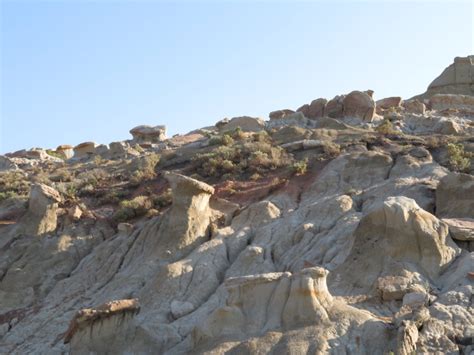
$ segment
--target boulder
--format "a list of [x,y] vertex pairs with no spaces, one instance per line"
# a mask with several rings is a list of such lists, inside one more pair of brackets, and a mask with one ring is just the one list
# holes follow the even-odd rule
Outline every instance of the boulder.
[[132,135],[133,139],[136,143],[157,143],[166,140],[166,126],[162,125],[154,126],[144,125],[140,125],[130,130],[130,134]]
[[107,145],[102,144],[95,147],[95,154],[96,154],[102,157],[107,158],[109,157],[109,154],[110,150],[108,145]]
[[22,233],[38,236],[55,231],[57,227],[57,217],[58,203],[62,200],[58,191],[44,184],[36,184],[31,187],[29,199],[29,205],[27,213],[21,218],[20,223]]
[[411,100],[403,101],[402,105],[404,108],[406,112],[414,114],[419,114],[423,115],[425,113],[426,109],[426,108],[425,104],[420,101],[416,99]]
[[334,118],[342,118],[343,116],[343,108],[344,110],[343,102],[345,98],[345,95],[339,95],[337,96],[336,96],[328,102],[327,103],[325,107],[324,114],[329,117]]
[[73,157],[74,153],[74,150],[73,146],[69,145],[61,145],[56,148],[55,152],[61,156],[65,159],[69,159]]
[[220,131],[222,132],[235,130],[238,126],[242,131],[249,132],[257,132],[263,130],[265,127],[265,123],[263,119],[246,116],[242,116],[240,117],[235,117],[231,119],[228,123],[221,126]]
[[441,179],[436,192],[436,215],[441,218],[474,218],[474,176],[469,174],[457,173],[452,172]]
[[390,97],[382,99],[376,101],[376,105],[377,109],[387,110],[393,108],[397,108],[401,107],[402,99],[402,98],[397,96],[395,97]]
[[131,147],[129,143],[125,142],[113,142],[109,144],[109,149],[108,154],[110,158],[114,159],[118,158],[122,158],[138,156],[140,155],[140,153]]
[[295,112],[295,113],[287,115],[284,117],[277,120],[271,120],[267,122],[266,123],[266,127],[267,129],[278,128],[288,126],[308,127],[309,123],[309,119],[305,117],[303,113],[299,112]]
[[451,237],[456,240],[463,241],[474,241],[474,218],[444,218],[441,220],[448,225]]
[[287,109],[282,109],[284,110],[279,110],[271,112],[270,112],[269,116],[270,120],[279,119],[283,118],[294,113],[295,113],[295,111]]
[[303,113],[305,117],[312,119],[323,117],[325,114],[325,108],[328,101],[323,98],[319,98],[314,100],[308,105],[308,104],[304,105],[297,110],[297,112],[299,112]]
[[83,142],[83,143],[76,145],[73,150],[74,150],[74,158],[87,158],[95,154],[96,152],[96,143],[92,142]]
[[343,117],[355,117],[360,119],[366,122],[370,122],[374,119],[376,105],[374,101],[367,93],[359,91],[351,91],[343,100]]

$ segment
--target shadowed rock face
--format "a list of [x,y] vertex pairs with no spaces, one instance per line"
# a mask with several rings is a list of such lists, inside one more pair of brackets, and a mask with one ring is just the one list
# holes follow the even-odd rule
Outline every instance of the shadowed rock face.
[[33,185],[30,193],[28,210],[26,214],[22,219],[23,225],[22,232],[26,234],[36,235],[38,236],[47,233],[55,231],[57,226],[57,214],[58,204],[61,200],[60,194],[52,188],[43,184]]

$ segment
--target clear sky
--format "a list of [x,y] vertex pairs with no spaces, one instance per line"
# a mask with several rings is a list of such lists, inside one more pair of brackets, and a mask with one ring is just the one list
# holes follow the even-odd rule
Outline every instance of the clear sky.
[[167,125],[169,136],[213,124],[222,118],[243,115],[267,117],[270,111],[286,108],[294,109],[318,97],[328,98],[357,89],[373,89],[377,98],[397,95],[407,98],[424,91],[429,83],[456,57],[474,53],[473,1],[276,1],[97,1],[1,1],[1,100],[0,153],[34,147],[54,148],[60,144],[76,144],[86,141],[105,143],[131,138],[128,131],[138,124]]

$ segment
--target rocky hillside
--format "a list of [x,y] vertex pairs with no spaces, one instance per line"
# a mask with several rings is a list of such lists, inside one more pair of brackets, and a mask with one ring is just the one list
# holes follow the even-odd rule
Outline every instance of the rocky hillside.
[[416,353],[471,354],[474,350],[474,315],[472,307],[474,265],[474,56],[458,58],[429,87],[427,92],[407,101],[397,96],[375,101],[372,91],[355,91],[327,100],[321,97],[294,110],[284,109],[269,113],[269,120],[250,117],[234,117],[183,135],[167,138],[165,126],[137,126],[130,131],[133,139],[101,146],[89,141],[75,147],[63,145],[54,150],[42,149],[23,150],[0,157],[0,353],[13,354],[225,354],[411,354]]

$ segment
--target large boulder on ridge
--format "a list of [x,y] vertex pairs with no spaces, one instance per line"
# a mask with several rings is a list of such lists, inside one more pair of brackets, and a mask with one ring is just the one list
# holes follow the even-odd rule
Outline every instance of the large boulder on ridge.
[[239,127],[242,131],[249,132],[255,132],[263,130],[265,127],[265,121],[260,118],[245,116],[235,117],[229,120],[227,123],[223,124],[218,129],[223,132],[228,131],[232,131]]
[[356,117],[366,122],[371,122],[374,118],[376,106],[374,101],[368,93],[359,91],[353,91],[344,98],[343,103],[343,117]]
[[130,134],[133,136],[133,140],[138,143],[157,143],[162,141],[166,139],[166,126],[162,125],[155,126],[141,125],[130,130]]

